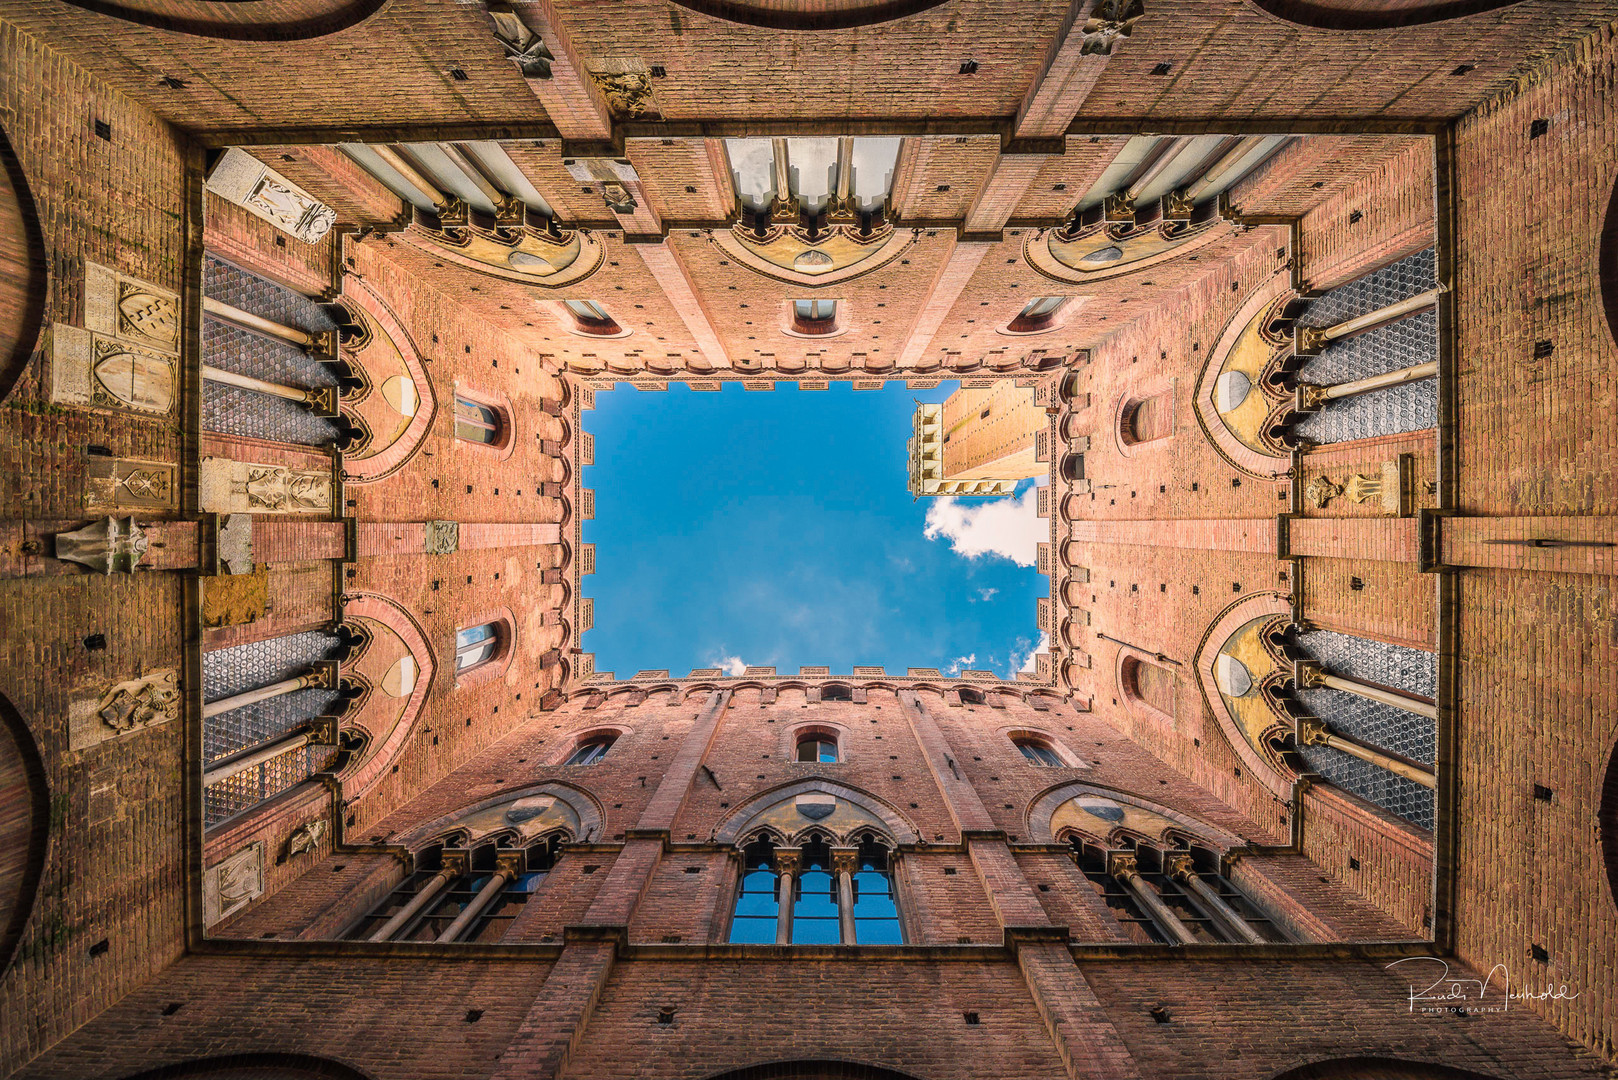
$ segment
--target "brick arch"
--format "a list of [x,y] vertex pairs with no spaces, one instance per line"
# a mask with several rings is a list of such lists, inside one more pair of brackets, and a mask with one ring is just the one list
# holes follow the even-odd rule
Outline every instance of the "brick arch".
[[789,1060],[758,1063],[719,1073],[710,1074],[705,1080],[918,1080],[914,1076],[872,1064],[842,1059],[816,1059],[812,1060]]
[[777,30],[804,30],[821,31],[847,29],[891,21],[939,6],[945,0],[800,0],[796,3],[782,3],[769,0],[674,0],[679,6],[730,22]]
[[1609,899],[1618,906],[1618,744],[1615,745],[1608,762],[1602,786],[1598,815],[1603,857],[1609,888]]
[[[344,481],[360,483],[373,482],[392,475],[412,460],[422,447],[438,410],[436,393],[414,340],[392,309],[368,281],[353,274],[344,275],[342,302],[366,331],[354,346],[344,346],[343,352],[361,366],[366,368],[366,354],[374,344],[380,353],[375,363],[380,367],[388,362],[383,354],[391,352],[397,365],[402,366],[416,387],[419,401],[415,416],[384,446],[379,446],[365,456],[345,455],[343,462]],[[367,375],[373,378],[386,372],[367,368]],[[378,340],[378,331],[387,344]],[[372,450],[368,444],[361,452]]]
[[62,0],[66,5],[160,30],[220,39],[256,41],[282,41],[321,37],[356,26],[384,8],[390,0],[257,0],[251,4],[235,0]]
[[5,313],[0,318],[0,400],[5,399],[27,366],[41,328],[48,283],[47,259],[36,207],[22,168],[4,132],[0,130],[0,312]]
[[1276,1074],[1271,1080],[1496,1080],[1493,1076],[1447,1065],[1377,1057],[1354,1057],[1322,1060]]
[[299,1054],[265,1053],[247,1053],[193,1060],[169,1065],[127,1076],[125,1080],[248,1080],[369,1080],[367,1075],[347,1065],[328,1059]]
[[0,806],[6,809],[0,816],[0,970],[8,966],[28,923],[49,849],[50,794],[48,776],[34,738],[21,717],[4,696],[0,694]]
[[1030,839],[1036,843],[1056,843],[1052,830],[1052,820],[1057,810],[1072,799],[1085,795],[1093,795],[1136,807],[1170,820],[1186,835],[1210,847],[1226,850],[1243,845],[1244,840],[1226,829],[1167,806],[1122,790],[1082,781],[1068,781],[1047,788],[1030,803],[1027,814]]
[[599,800],[591,793],[578,785],[550,779],[538,784],[504,790],[451,811],[413,829],[398,841],[404,846],[413,849],[456,828],[458,823],[470,816],[488,808],[535,795],[551,795],[565,802],[573,812],[579,823],[579,835],[574,838],[579,843],[601,838],[604,830],[605,813]]
[[1618,182],[1615,182],[1605,213],[1599,243],[1598,259],[1601,296],[1606,322],[1614,341],[1618,343]]
[[1523,0],[1249,0],[1257,9],[1285,22],[1322,29],[1345,31],[1385,30],[1455,19],[1515,5]]

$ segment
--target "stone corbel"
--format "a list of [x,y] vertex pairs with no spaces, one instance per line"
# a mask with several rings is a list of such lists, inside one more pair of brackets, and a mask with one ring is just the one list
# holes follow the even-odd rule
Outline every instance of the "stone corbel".
[[1146,14],[1142,0],[1098,0],[1082,29],[1084,37],[1080,55],[1110,55],[1117,40],[1131,35],[1134,25]]
[[54,539],[54,555],[58,560],[75,562],[107,575],[117,572],[133,574],[149,547],[149,540],[133,517],[117,518],[108,516],[80,529],[56,535]]
[[550,80],[552,76],[553,55],[535,30],[528,25],[512,5],[504,0],[489,0],[487,10],[493,24],[495,37],[506,51],[508,59],[512,60],[526,79]]

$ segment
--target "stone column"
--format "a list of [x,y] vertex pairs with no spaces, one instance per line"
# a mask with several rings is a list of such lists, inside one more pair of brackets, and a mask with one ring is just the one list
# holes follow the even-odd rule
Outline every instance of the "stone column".
[[1436,775],[1433,771],[1333,732],[1326,723],[1316,718],[1306,717],[1297,720],[1296,739],[1299,746],[1322,745],[1337,749],[1382,768],[1430,789],[1436,789]]
[[311,744],[333,746],[337,744],[337,717],[321,717],[280,738],[242,750],[222,758],[208,766],[204,773],[204,788],[211,787],[281,755]]
[[441,869],[423,885],[405,906],[374,932],[367,940],[374,942],[390,940],[403,927],[413,921],[416,917],[452,880],[465,873],[468,863],[468,854],[464,852],[445,852],[442,857]]
[[203,716],[205,720],[237,708],[267,700],[305,688],[337,689],[338,683],[338,664],[334,661],[322,661],[316,663],[309,672],[299,676],[204,705]]
[[1437,361],[1409,367],[1346,383],[1324,386],[1300,382],[1295,393],[1294,410],[1301,413],[1315,412],[1328,402],[1398,385],[1408,382],[1438,376]]
[[781,945],[791,944],[794,898],[794,882],[801,865],[801,852],[796,850],[777,850],[774,857],[778,875],[777,891],[778,913],[776,944]]
[[1164,903],[1154,889],[1139,877],[1137,859],[1134,853],[1109,851],[1107,855],[1107,872],[1120,882],[1125,888],[1159,925],[1166,932],[1180,944],[1195,944],[1196,939],[1190,930]]
[[522,872],[524,856],[521,852],[507,852],[498,856],[495,871],[483,887],[444,931],[436,939],[436,943],[447,943],[456,941],[489,904],[495,899],[508,883]]
[[1298,326],[1294,328],[1294,351],[1300,355],[1318,354],[1330,342],[1355,335],[1434,306],[1443,289],[1435,288],[1380,309],[1325,328]]
[[1165,859],[1165,869],[1174,880],[1186,886],[1196,899],[1209,913],[1230,938],[1252,944],[1263,944],[1264,940],[1197,872],[1190,855],[1172,855]]
[[1437,704],[1431,700],[1355,678],[1328,673],[1320,664],[1310,661],[1295,661],[1294,666],[1294,683],[1300,689],[1329,688],[1353,694],[1373,701],[1435,720],[1437,716]]
[[832,866],[837,885],[838,905],[841,943],[845,945],[856,944],[856,931],[854,917],[854,897],[852,877],[858,868],[858,850],[854,848],[832,848]]

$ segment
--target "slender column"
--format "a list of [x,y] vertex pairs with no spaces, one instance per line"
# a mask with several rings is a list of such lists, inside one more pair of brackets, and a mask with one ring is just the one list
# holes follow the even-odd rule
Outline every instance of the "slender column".
[[1173,879],[1189,888],[1197,900],[1222,927],[1227,935],[1250,944],[1263,944],[1264,940],[1241,915],[1224,900],[1197,872],[1190,855],[1172,855],[1165,860],[1165,868]]
[[1328,673],[1318,663],[1297,660],[1294,664],[1294,684],[1301,689],[1329,688],[1353,694],[1388,706],[1436,720],[1437,708],[1434,700],[1357,679]]
[[390,940],[402,927],[413,921],[422,910],[453,880],[465,872],[468,864],[468,855],[464,852],[445,852],[442,857],[442,866],[432,879],[425,883],[405,906],[372,934],[367,940],[374,942]]
[[456,941],[491,902],[496,898],[509,882],[521,873],[523,856],[519,851],[498,856],[496,870],[483,887],[444,931],[436,938],[436,943],[448,943]]
[[1110,222],[1125,222],[1133,220],[1136,212],[1136,200],[1141,190],[1145,187],[1173,162],[1191,141],[1185,137],[1175,137],[1153,157],[1135,168],[1123,187],[1105,197],[1103,203],[1103,219]]
[[233,325],[277,338],[304,349],[312,349],[317,343],[317,338],[308,332],[270,320],[210,297],[204,297],[203,306],[206,314]]
[[1295,352],[1306,355],[1317,353],[1332,341],[1354,335],[1399,319],[1436,304],[1442,288],[1434,288],[1388,306],[1325,328],[1298,326],[1294,329]]
[[1354,396],[1422,379],[1436,377],[1438,373],[1438,366],[1436,361],[1397,370],[1347,383],[1325,386],[1300,382],[1295,392],[1294,409],[1298,412],[1305,413],[1317,411],[1327,402]]
[[306,406],[318,415],[337,416],[336,387],[299,388],[271,382],[209,366],[204,364],[201,369],[202,377],[207,380],[293,401]]
[[302,689],[311,687],[333,689],[337,688],[338,670],[336,662],[327,661],[318,664],[302,675],[204,705],[202,718],[207,719],[237,708],[273,698]]
[[776,943],[782,945],[791,944],[791,936],[794,900],[794,882],[801,864],[801,852],[794,850],[777,850],[774,856],[778,872],[777,898],[778,904],[778,918]]
[[1190,930],[1167,906],[1153,889],[1138,876],[1136,856],[1132,853],[1109,851],[1107,855],[1108,872],[1122,884],[1160,926],[1181,944],[1195,944],[1196,939]]
[[858,850],[850,848],[832,848],[832,864],[837,884],[841,944],[849,945],[855,944],[854,898],[852,876],[858,865]]
[[1203,197],[1210,188],[1218,181],[1222,174],[1263,140],[1264,136],[1247,136],[1241,138],[1216,160],[1201,171],[1201,175],[1187,186],[1181,194],[1184,200],[1190,203],[1194,203]]
[[494,185],[486,175],[478,162],[454,143],[440,142],[437,146],[498,210],[507,199],[507,194]]
[[1334,732],[1321,720],[1314,718],[1299,718],[1297,727],[1296,740],[1300,746],[1322,745],[1334,748],[1387,770],[1430,789],[1436,789],[1436,777],[1434,772],[1354,740],[1346,738]]
[[787,138],[772,138],[773,170],[775,194],[770,209],[771,220],[795,220],[799,213],[799,202],[791,190],[790,181],[789,145]]
[[381,144],[372,144],[370,148],[387,164],[397,171],[404,180],[428,198],[438,210],[448,209],[452,198],[442,191],[424,176],[419,170],[392,147]]
[[214,786],[276,757],[301,748],[317,741],[319,733],[305,729],[256,747],[251,747],[221,759],[211,764],[204,774],[204,788]]

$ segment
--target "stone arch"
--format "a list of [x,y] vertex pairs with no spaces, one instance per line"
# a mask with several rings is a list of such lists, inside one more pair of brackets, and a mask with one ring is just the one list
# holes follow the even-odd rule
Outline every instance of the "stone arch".
[[1228,830],[1164,805],[1121,790],[1081,781],[1057,784],[1047,789],[1030,803],[1027,817],[1030,839],[1036,843],[1057,843],[1051,821],[1059,809],[1074,799],[1086,795],[1104,798],[1129,807],[1134,807],[1167,821],[1178,831],[1216,847],[1228,849],[1241,846],[1245,840]]
[[71,6],[156,29],[219,39],[255,41],[282,41],[321,37],[356,26],[381,10],[390,0],[260,0],[251,4],[233,0],[63,0]]
[[1267,722],[1257,708],[1266,704],[1256,699],[1264,680],[1270,673],[1253,671],[1255,706],[1250,717],[1225,693],[1220,684],[1219,658],[1244,629],[1256,621],[1274,617],[1290,618],[1290,599],[1278,593],[1253,593],[1229,604],[1211,622],[1195,653],[1196,676],[1206,708],[1214,717],[1225,739],[1250,774],[1266,786],[1277,798],[1289,799],[1295,777],[1264,744],[1263,735],[1279,724]]
[[1287,322],[1296,300],[1289,279],[1279,274],[1249,295],[1226,325],[1200,371],[1192,396],[1192,413],[1209,444],[1230,465],[1248,476],[1267,479],[1284,470],[1285,450],[1264,436],[1274,411],[1287,401],[1287,394],[1275,378],[1277,364],[1293,352]]
[[[814,794],[830,795],[882,823],[890,839],[901,845],[916,843],[920,837],[918,830],[895,808],[873,795],[820,777],[814,777],[761,792],[730,812],[715,831],[714,839],[717,843],[735,845],[743,836],[768,827],[762,819],[766,812],[801,795]],[[834,828],[817,820],[806,820],[798,833],[818,829],[823,832],[835,832]],[[771,831],[784,835],[789,831],[776,825]]]
[[1285,22],[1322,29],[1345,31],[1385,30],[1450,20],[1515,5],[1523,0],[1357,0],[1250,0],[1261,11]]
[[168,1065],[128,1076],[124,1080],[262,1080],[369,1080],[367,1075],[347,1065],[328,1059],[299,1054],[265,1053],[247,1053],[200,1059]]
[[48,776],[34,738],[25,723],[6,698],[0,694],[0,803],[9,809],[0,819],[0,971],[8,966],[28,922],[49,849],[50,794]]
[[855,28],[891,21],[939,6],[945,0],[821,0],[817,2],[781,3],[768,0],[674,0],[679,6],[726,21],[775,30],[825,31]]
[[1493,1076],[1447,1065],[1377,1057],[1355,1057],[1322,1060],[1276,1074],[1271,1080],[1497,1080]]
[[810,1060],[784,1060],[760,1063],[709,1075],[706,1080],[918,1080],[911,1075],[868,1063],[842,1059],[814,1059]]
[[[550,796],[565,806],[557,817],[572,834],[575,842],[587,842],[601,838],[605,819],[604,811],[596,798],[581,787],[560,781],[547,781],[539,784],[502,791],[458,808],[416,827],[397,842],[412,849],[452,831],[466,830],[469,842],[495,835],[510,824],[509,817],[502,821],[503,814],[488,814],[491,810],[542,796]],[[544,819],[531,818],[541,824],[532,828],[534,835],[554,831],[554,827]]]
[[366,791],[384,776],[403,748],[413,729],[428,695],[436,670],[436,661],[426,634],[415,618],[396,602],[379,594],[359,593],[350,596],[343,610],[344,620],[367,619],[386,628],[408,652],[416,667],[416,679],[401,708],[390,717],[391,723],[368,731],[368,753],[343,776],[345,797],[354,798]]
[[[432,426],[438,407],[437,396],[413,339],[392,309],[367,281],[351,273],[343,277],[343,305],[362,329],[352,342],[342,345],[342,352],[364,372],[368,383],[379,386],[383,392],[366,394],[356,405],[343,404],[344,411],[357,418],[371,436],[359,447],[343,456],[344,481],[367,483],[391,476],[416,456]],[[394,381],[413,390],[416,399],[413,413],[407,417],[400,413],[398,395],[387,392]]]
[[6,313],[0,320],[0,401],[5,398],[27,367],[43,321],[48,279],[46,252],[35,205],[24,172],[4,132],[0,130],[0,312]]

